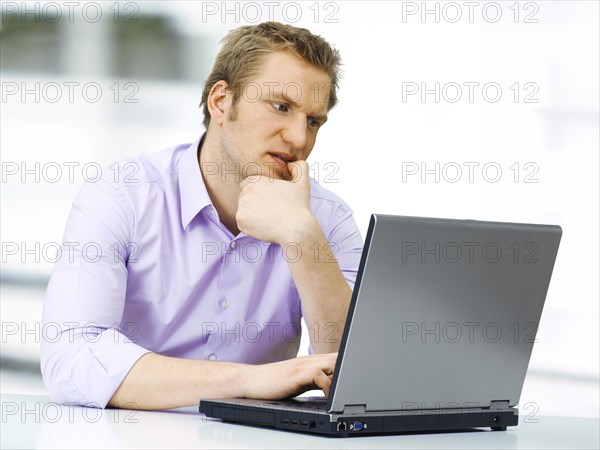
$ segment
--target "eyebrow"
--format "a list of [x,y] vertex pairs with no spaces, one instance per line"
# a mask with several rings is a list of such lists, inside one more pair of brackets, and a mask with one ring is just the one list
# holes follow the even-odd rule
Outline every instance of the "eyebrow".
[[[284,100],[285,102],[295,106],[299,105],[293,100],[289,97],[283,93],[279,91],[274,91],[273,94],[272,98],[269,98],[269,100],[275,100],[276,98],[280,98]],[[324,123],[327,122],[328,118],[327,114],[323,115],[319,114],[312,114],[308,117],[314,118],[320,120]]]

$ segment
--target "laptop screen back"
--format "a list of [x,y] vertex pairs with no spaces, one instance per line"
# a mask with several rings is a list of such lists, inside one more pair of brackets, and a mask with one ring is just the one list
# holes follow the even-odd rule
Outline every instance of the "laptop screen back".
[[342,411],[345,405],[365,405],[367,411],[480,407],[489,406],[492,400],[507,401],[512,406],[518,403],[561,237],[561,228],[556,226],[372,215],[351,305],[338,359],[329,402],[332,411]]

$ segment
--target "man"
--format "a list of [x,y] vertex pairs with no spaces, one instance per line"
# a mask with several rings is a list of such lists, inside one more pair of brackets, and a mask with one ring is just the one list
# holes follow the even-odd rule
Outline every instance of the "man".
[[[98,182],[85,184],[73,206],[65,232],[64,243],[79,243],[73,259],[58,261],[48,287],[44,309],[44,329],[61,329],[42,343],[42,374],[53,400],[102,407],[161,409],[197,404],[201,398],[238,397],[277,399],[295,395],[319,387],[327,396],[363,243],[348,205],[309,178],[307,160],[329,110],[335,105],[340,55],[324,40],[303,29],[271,22],[235,29],[227,35],[202,94],[207,132],[193,144],[181,145],[121,163],[122,172],[111,170]],[[302,315],[310,331],[311,355],[297,359]]]

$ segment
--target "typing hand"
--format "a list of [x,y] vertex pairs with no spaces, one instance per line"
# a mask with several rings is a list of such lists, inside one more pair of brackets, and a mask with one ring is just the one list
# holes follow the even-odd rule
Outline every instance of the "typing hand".
[[248,366],[246,397],[250,398],[268,400],[277,400],[296,396],[306,391],[314,389],[322,389],[326,397],[329,395],[330,387],[338,353],[329,353],[327,354],[318,354],[300,357],[289,360],[262,365]]

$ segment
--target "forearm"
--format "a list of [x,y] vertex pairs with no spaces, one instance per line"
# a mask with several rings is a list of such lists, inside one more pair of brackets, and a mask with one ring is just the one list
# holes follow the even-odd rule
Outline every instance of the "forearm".
[[328,396],[337,354],[313,355],[261,365],[250,365],[226,362],[210,362],[167,357],[152,353],[147,353],[136,362],[109,402],[109,406],[128,409],[167,409],[198,404],[199,400],[210,398],[228,398],[243,397],[257,399],[281,399],[296,396],[308,390],[319,388]]
[[109,406],[120,408],[149,410],[168,409],[185,406],[197,405],[201,398],[221,398],[242,397],[246,396],[245,387],[247,366],[238,363],[203,361],[168,357],[152,353],[147,353],[139,359],[129,372],[109,402]]
[[300,251],[299,258],[289,258],[288,265],[300,296],[313,350],[318,353],[338,352],[348,310],[352,292],[340,269],[326,238],[318,222],[314,217],[305,220],[305,224],[293,239],[294,244]]

